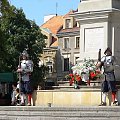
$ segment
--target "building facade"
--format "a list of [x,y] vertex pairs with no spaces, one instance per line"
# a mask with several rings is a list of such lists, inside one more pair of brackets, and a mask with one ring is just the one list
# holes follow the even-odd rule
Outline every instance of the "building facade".
[[58,38],[58,56],[59,56],[57,61],[59,64],[59,66],[57,68],[58,74],[57,79],[58,77],[58,80],[64,79],[65,75],[71,72],[71,67],[76,64],[77,61],[75,61],[79,58],[80,50],[80,30],[79,23],[75,20],[73,16],[70,15],[75,13],[73,12],[78,12],[76,11],[71,10],[70,12],[63,17],[63,25],[62,29],[59,30],[57,34]]
[[97,61],[98,57],[98,52],[100,48],[101,50],[101,56],[104,56],[104,52],[108,46],[109,47],[110,47],[112,51],[112,56],[113,54],[116,58],[115,72],[116,80],[120,80],[120,67],[119,69],[120,61],[120,46],[119,48],[120,40],[120,1],[118,0],[83,0],[79,3],[78,8],[78,12],[73,15],[73,17],[75,17],[80,24],[80,57],[81,61],[83,58],[88,58],[88,57]]
[[52,17],[42,25],[40,27],[42,34],[46,35],[47,37],[46,41],[45,39],[46,45],[47,46],[43,49],[43,53],[40,58],[40,62],[46,66],[48,67],[48,72],[47,72],[45,77],[47,78],[44,78],[48,81],[56,82],[57,78],[57,60],[58,44],[58,37],[56,35],[57,31],[62,27],[63,21],[63,17],[61,16],[54,16]]

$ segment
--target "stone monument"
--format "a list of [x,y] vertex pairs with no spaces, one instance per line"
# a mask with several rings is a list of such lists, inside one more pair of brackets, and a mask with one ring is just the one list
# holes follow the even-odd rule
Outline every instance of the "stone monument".
[[[113,54],[117,59],[117,64],[119,64],[120,65],[120,24],[120,0],[81,0],[78,7],[78,13],[77,11],[74,15],[77,20],[80,24],[80,59],[86,58],[90,57],[92,59],[97,60],[98,54],[99,49],[101,49],[102,55],[104,55],[104,50],[108,47],[110,47],[112,50]],[[120,77],[120,67],[116,66],[115,69],[116,74],[116,78],[119,79]]]

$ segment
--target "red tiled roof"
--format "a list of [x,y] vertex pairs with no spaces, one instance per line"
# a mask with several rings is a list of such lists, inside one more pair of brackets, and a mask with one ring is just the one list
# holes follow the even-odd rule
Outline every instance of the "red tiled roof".
[[73,13],[73,10],[69,11],[66,15],[65,14],[63,18],[65,18],[69,17],[69,15]]
[[40,26],[42,28],[47,28],[54,34],[56,34],[58,30],[62,27],[63,23],[63,16],[55,16],[53,17],[47,21],[47,22]]
[[61,29],[58,33],[70,32],[79,31],[80,31],[80,28],[78,27],[73,27],[73,28]]
[[51,44],[51,47],[54,47],[58,46],[58,40],[55,41],[55,42]]
[[72,13],[79,11],[77,10],[70,10],[66,15],[65,14],[63,18],[65,18],[69,17],[70,14],[74,14]]

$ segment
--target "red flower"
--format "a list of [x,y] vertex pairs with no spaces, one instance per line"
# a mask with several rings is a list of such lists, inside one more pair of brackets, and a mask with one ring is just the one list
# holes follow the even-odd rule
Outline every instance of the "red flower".
[[90,72],[90,79],[95,80],[98,78],[100,78],[101,72],[98,70],[94,71],[96,72]]
[[71,77],[75,76],[73,74],[69,74],[70,78]]
[[80,81],[81,80],[81,76],[80,76],[76,74],[69,74],[67,78],[69,78],[70,83],[70,87],[75,81]]
[[81,80],[81,77],[78,75],[76,75],[76,80],[79,81]]
[[96,78],[96,74],[93,72],[90,73],[90,77],[92,80],[95,76]]
[[71,80],[74,81],[74,77],[72,77]]
[[73,82],[72,78],[69,82],[70,82],[70,86],[72,86]]

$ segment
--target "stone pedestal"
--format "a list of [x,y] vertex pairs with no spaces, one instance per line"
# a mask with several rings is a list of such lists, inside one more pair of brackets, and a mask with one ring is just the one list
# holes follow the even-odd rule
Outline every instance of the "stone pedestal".
[[[103,56],[106,48],[109,47],[112,49],[113,54],[117,59],[117,63],[120,64],[120,46],[119,48],[120,42],[120,1],[118,0],[82,0],[79,5],[78,8],[78,12],[74,15],[77,20],[80,24],[80,59],[86,58],[90,57],[92,59],[97,60],[98,56],[98,52],[100,48]],[[119,79],[120,77],[120,67],[116,67],[115,70],[116,74],[116,78]]]

